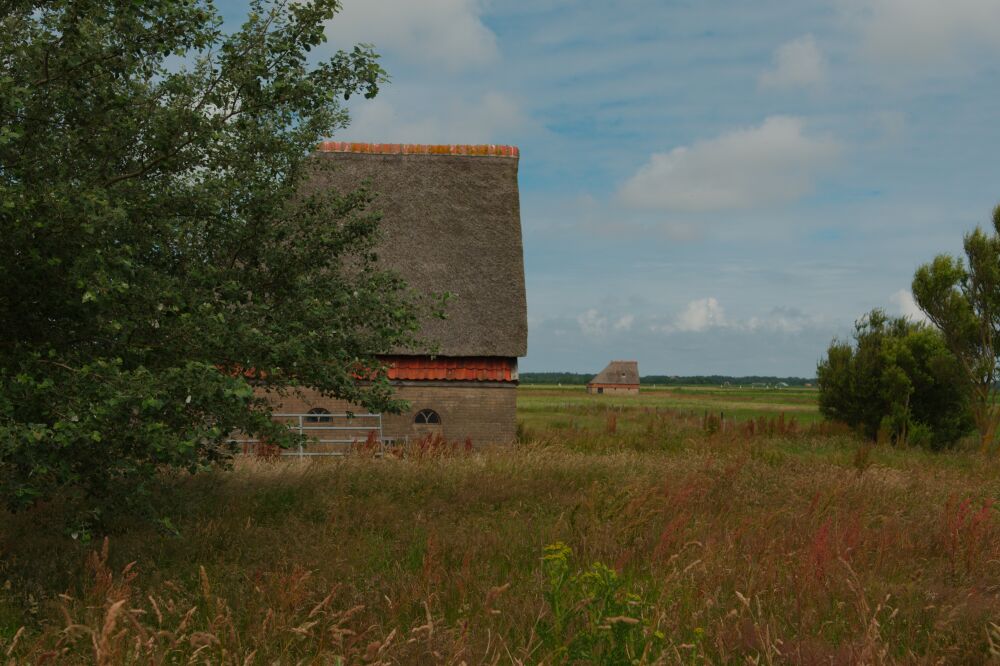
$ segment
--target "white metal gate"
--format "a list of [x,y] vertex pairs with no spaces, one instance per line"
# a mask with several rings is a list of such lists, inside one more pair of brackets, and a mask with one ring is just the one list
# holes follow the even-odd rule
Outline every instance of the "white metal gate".
[[[382,426],[382,415],[367,413],[278,413],[272,415],[275,420],[286,424],[289,429],[303,436],[299,446],[293,449],[278,449],[276,455],[305,457],[310,456],[334,456],[347,454],[354,445],[368,445],[377,447],[375,453],[383,454],[386,443]],[[263,453],[268,443],[259,439],[250,438],[236,439],[230,440],[240,446],[244,454],[252,454]]]

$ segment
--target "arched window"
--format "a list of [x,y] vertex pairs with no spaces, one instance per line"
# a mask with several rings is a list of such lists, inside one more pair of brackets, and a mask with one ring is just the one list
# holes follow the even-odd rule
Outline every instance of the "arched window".
[[306,418],[306,422],[311,423],[329,423],[331,419],[329,410],[318,407],[309,410]]
[[436,411],[429,409],[425,409],[418,411],[413,422],[419,425],[426,424],[438,425],[441,424],[441,419],[439,415]]

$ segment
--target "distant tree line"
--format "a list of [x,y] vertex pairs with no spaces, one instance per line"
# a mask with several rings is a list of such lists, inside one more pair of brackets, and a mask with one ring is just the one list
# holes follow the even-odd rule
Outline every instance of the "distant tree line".
[[[716,375],[682,376],[649,375],[641,377],[641,384],[663,386],[720,386],[728,384],[735,386],[749,386],[755,384],[764,384],[773,386],[783,383],[791,387],[803,387],[815,383],[816,379],[795,377],[753,376],[730,376]],[[584,385],[593,378],[593,374],[561,372],[545,372],[525,373],[521,372],[520,383],[528,385],[543,384]]]

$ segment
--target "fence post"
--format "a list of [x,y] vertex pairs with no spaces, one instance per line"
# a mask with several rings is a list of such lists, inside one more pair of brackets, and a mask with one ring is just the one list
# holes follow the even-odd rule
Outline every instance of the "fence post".
[[299,454],[300,462],[304,456],[302,439],[304,436],[304,432],[303,415],[299,413],[298,418],[298,424],[299,436],[300,434],[298,449],[299,447]]
[[379,451],[380,457],[384,458],[385,452],[385,443],[384,434],[382,426],[382,416],[381,411],[378,415],[378,425],[379,447]]

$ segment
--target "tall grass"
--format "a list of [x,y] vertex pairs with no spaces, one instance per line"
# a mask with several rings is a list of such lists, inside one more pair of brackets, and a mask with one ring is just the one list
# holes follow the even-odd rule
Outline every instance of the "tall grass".
[[940,663],[985,663],[1000,647],[1000,529],[993,500],[1000,488],[996,465],[974,453],[929,454],[875,447],[858,462],[858,441],[834,427],[793,425],[787,417],[709,423],[704,413],[628,410],[588,415],[569,410],[553,417],[565,426],[522,426],[522,444],[506,449],[468,452],[463,445],[382,458],[359,455],[336,461],[242,460],[232,472],[163,479],[156,506],[176,531],[139,522],[116,524],[107,538],[84,543],[43,527],[66,509],[56,504],[0,520],[0,663],[386,663]]

